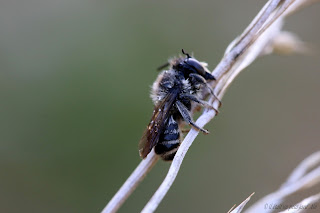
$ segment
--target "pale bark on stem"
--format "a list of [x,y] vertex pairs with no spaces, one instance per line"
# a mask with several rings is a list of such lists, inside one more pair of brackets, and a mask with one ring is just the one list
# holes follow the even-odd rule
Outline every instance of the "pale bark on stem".
[[[216,67],[212,73],[218,80],[212,84],[216,95],[221,100],[227,89],[238,74],[260,56],[271,53],[277,48],[275,45],[280,42],[274,42],[281,33],[284,17],[289,14],[308,4],[315,2],[320,0],[269,0],[266,4],[242,34],[229,45],[224,56],[221,61]],[[143,213],[154,212],[170,188],[176,177],[186,153],[199,133],[198,131],[191,129],[183,141],[175,156],[165,179],[151,199],[142,211]],[[104,209],[102,213],[116,212],[158,160],[158,156],[152,151],[147,158],[142,161],[120,189]],[[204,110],[203,114],[199,117],[195,124],[202,127],[215,117],[216,113],[214,110]],[[219,101],[212,98],[210,101],[216,109],[219,105]],[[295,40],[291,45],[295,46]]]

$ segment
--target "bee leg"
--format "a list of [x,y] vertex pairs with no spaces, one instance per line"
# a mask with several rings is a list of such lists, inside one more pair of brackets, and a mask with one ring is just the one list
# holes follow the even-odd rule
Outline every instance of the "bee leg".
[[204,107],[215,110],[216,114],[220,113],[219,112],[219,110],[215,108],[209,103],[205,101],[198,99],[196,96],[187,94],[184,94],[180,95],[180,98],[183,98],[188,99],[195,102]]
[[179,111],[184,120],[189,124],[196,129],[201,131],[206,134],[209,134],[209,131],[200,127],[195,124],[191,116],[189,111],[183,103],[178,100],[174,103],[176,103],[177,108]]
[[208,89],[213,97],[217,100],[218,100],[219,104],[218,108],[220,108],[222,106],[222,102],[221,101],[214,93],[213,89],[206,83],[205,85],[207,89],[208,87]]
[[208,84],[205,78],[198,74],[192,73],[188,76],[190,76],[192,82],[197,83],[203,85],[209,90],[211,95],[215,97],[219,102],[219,108],[221,107],[222,103],[214,93],[214,92],[210,86]]

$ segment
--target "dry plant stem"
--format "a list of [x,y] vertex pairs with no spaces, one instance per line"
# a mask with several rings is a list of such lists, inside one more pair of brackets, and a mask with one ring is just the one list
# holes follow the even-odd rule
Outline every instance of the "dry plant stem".
[[102,213],[112,213],[117,211],[128,197],[135,189],[138,185],[144,178],[147,173],[148,173],[158,160],[160,158],[154,153],[153,149],[147,157],[143,160],[141,162],[138,166],[122,186],[119,190],[114,196],[103,210]]
[[[218,81],[214,83],[214,92],[218,97],[221,100],[228,87],[239,73],[250,64],[258,57],[272,52],[272,50],[266,51],[266,49],[275,37],[281,33],[282,22],[285,16],[292,13],[308,4],[315,2],[320,0],[270,0],[262,9],[242,34],[229,45],[224,56],[213,72]],[[157,207],[171,186],[178,172],[184,157],[189,148],[199,132],[191,128],[181,145],[172,163],[168,173],[165,179],[157,191],[143,210],[143,212],[153,212]],[[143,160],[101,213],[116,212],[126,199],[134,190],[139,183],[158,160],[158,159],[153,150],[144,161]],[[202,127],[215,117],[215,111],[206,109],[196,122],[198,126]],[[218,100],[211,99],[210,101],[217,109],[219,104]]]
[[315,153],[314,153],[302,161],[295,169],[291,174],[287,180],[281,187],[281,188],[286,187],[291,184],[292,184],[303,177],[308,171],[314,167],[319,164],[320,166],[320,151],[319,151]]
[[[268,195],[259,201],[247,210],[246,213],[265,212],[263,213],[274,212],[275,208],[281,208],[281,206],[283,199],[290,195],[298,191],[303,189],[312,187],[320,182],[320,150],[305,159],[296,167],[287,180],[281,187],[278,191]],[[279,212],[282,213],[287,212],[294,213],[301,213],[308,209],[315,210],[317,207],[317,205],[311,206],[312,204],[316,204],[320,199],[320,192],[319,194],[311,196],[294,205],[288,205],[289,208],[284,211]],[[237,208],[233,210],[234,206],[228,213],[240,213],[252,195],[240,204]],[[235,212],[236,209],[240,209],[239,210]],[[314,169],[316,166],[319,168]]]
[[219,64],[218,64],[213,72],[216,78],[220,78],[223,74],[227,72],[235,62],[238,56],[239,57],[252,41],[254,36],[256,35],[265,23],[270,16],[278,6],[281,1],[282,0],[274,0],[268,2],[257,16],[236,42],[238,43],[234,44],[233,45],[232,49],[226,54]]
[[[266,196],[257,202],[246,211],[246,213],[253,213],[262,211],[266,213],[269,212],[273,212],[274,209],[264,208],[268,204],[281,204],[284,199],[290,195],[292,195],[297,192],[304,189],[309,188],[316,185],[320,183],[320,152],[316,152],[304,160],[300,164],[292,173],[289,177],[285,184],[282,185],[280,189]],[[316,166],[318,167],[310,171],[308,171]]]
[[[227,88],[238,74],[242,70],[263,53],[265,48],[266,48],[269,40],[270,43],[275,35],[279,34],[282,25],[281,23],[284,17],[284,13],[295,0],[280,1],[274,0],[268,2],[263,11],[258,14],[259,18],[254,18],[255,24],[249,25],[253,27],[248,27],[246,32],[241,36],[244,38],[239,39],[232,43],[232,46],[221,61],[213,72],[214,76],[218,77],[218,80],[214,90],[220,100],[221,100]],[[161,185],[142,211],[144,213],[154,212],[155,210],[170,188],[176,177],[184,157],[189,148],[199,132],[192,129],[185,138],[176,154],[168,173],[166,177]],[[196,122],[198,126],[202,127],[215,117],[215,112],[212,110],[205,110]],[[214,101],[214,106],[218,107],[218,101]],[[254,50],[252,54],[249,50]],[[273,37],[271,35],[273,31],[274,33]],[[276,28],[272,26],[277,26]]]
[[[227,49],[225,56],[217,66],[213,72],[216,78],[220,78],[224,74],[229,71],[237,60],[237,58],[243,54],[258,38],[260,38],[262,33],[265,33],[266,30],[269,29],[272,24],[277,21],[282,22],[283,18],[288,15],[312,3],[318,2],[320,0],[288,0],[284,1],[278,0],[274,0],[268,2],[262,9],[250,24],[241,35],[241,36],[231,43]],[[278,11],[275,10],[278,9]]]

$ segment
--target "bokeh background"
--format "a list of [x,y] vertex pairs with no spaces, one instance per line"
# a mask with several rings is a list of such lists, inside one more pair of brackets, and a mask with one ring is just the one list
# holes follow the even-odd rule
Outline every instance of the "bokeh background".
[[[198,59],[208,62],[211,70],[219,62],[226,47],[248,24],[264,4],[262,0],[184,1],[130,1],[100,0],[96,1],[76,0],[2,0],[0,6],[0,212],[12,213],[19,212],[100,212],[140,161],[137,144],[151,116],[153,107],[149,95],[150,86],[157,76],[156,68],[169,58],[178,54],[182,48],[195,54]],[[220,115],[205,127],[212,133],[206,136],[200,135],[189,151],[173,186],[156,212],[227,212],[234,203],[239,203],[252,193],[257,192],[249,204],[278,188],[292,170],[300,161],[313,152],[320,149],[320,112],[319,85],[320,74],[319,53],[309,56],[268,56],[259,59],[239,76],[226,93]],[[320,19],[320,5],[314,5],[295,14],[288,19],[285,28],[294,32],[318,50],[320,46],[320,29],[318,23]],[[118,212],[139,212],[155,191],[165,176],[170,164],[160,161]]]

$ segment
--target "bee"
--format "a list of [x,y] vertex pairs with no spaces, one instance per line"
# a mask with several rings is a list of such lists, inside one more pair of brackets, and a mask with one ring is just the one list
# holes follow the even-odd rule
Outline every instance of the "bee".
[[139,152],[141,157],[144,158],[149,154],[153,147],[156,154],[166,161],[172,161],[180,145],[181,141],[182,132],[180,127],[186,123],[197,130],[202,132],[208,135],[209,131],[196,125],[192,118],[191,112],[199,105],[206,108],[213,109],[218,112],[212,105],[203,99],[202,94],[202,89],[207,89],[210,93],[210,95],[216,97],[213,92],[213,91],[206,81],[216,80],[214,76],[210,74],[206,63],[200,62],[191,56],[182,49],[183,56],[171,60],[165,65],[159,68],[161,69],[169,66],[168,70],[163,70],[158,76],[152,87],[151,95],[150,95],[155,106],[151,120],[140,141],[139,146]]

